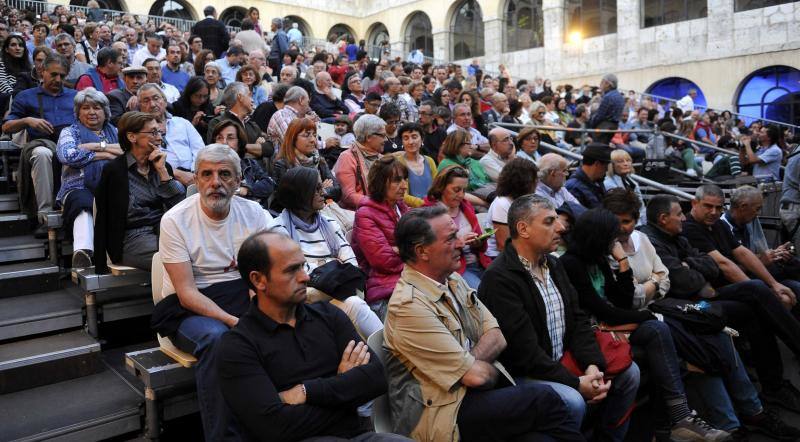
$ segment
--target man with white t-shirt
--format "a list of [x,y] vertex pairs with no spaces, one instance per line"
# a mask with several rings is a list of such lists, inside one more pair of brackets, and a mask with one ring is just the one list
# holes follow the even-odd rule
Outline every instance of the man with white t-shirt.
[[266,229],[272,218],[259,204],[233,195],[241,180],[241,169],[239,156],[226,145],[214,144],[203,148],[197,153],[194,170],[198,192],[175,206],[162,217],[160,230],[159,251],[166,270],[162,292],[163,300],[157,304],[152,316],[152,325],[155,331],[170,337],[178,348],[194,355],[198,360],[195,369],[198,397],[206,440],[220,440],[238,436],[238,430],[221,395],[217,374],[215,347],[222,334],[237,324],[238,318],[249,308],[249,294],[247,284],[240,278],[236,258],[240,245],[249,235]]

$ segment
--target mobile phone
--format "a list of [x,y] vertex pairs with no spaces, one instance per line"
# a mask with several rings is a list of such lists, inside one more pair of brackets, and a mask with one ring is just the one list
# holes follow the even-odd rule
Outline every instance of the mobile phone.
[[477,239],[481,241],[485,240],[486,239],[495,234],[496,230],[497,229],[491,228],[485,230],[483,234],[480,235]]

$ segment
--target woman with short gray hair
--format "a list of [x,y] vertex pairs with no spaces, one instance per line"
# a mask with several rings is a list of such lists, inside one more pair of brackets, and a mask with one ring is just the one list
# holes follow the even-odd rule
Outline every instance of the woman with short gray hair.
[[374,115],[365,114],[358,119],[354,126],[356,141],[353,146],[341,153],[334,168],[334,173],[342,188],[342,197],[339,203],[342,208],[355,211],[367,192],[368,171],[375,162],[380,159],[387,136],[384,120]]
[[59,160],[64,166],[62,171],[61,186],[56,198],[63,209],[64,224],[73,237],[72,268],[84,268],[92,265],[93,237],[93,225],[92,214],[93,194],[100,180],[102,169],[108,161],[115,158],[123,153],[118,141],[117,129],[110,124],[110,109],[109,102],[105,95],[91,86],[77,93],[74,99],[74,109],[76,122],[61,132],[57,147],[57,153]]

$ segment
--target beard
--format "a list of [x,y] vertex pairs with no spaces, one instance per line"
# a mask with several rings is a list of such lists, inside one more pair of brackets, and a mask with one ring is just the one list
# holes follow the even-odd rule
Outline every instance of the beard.
[[219,215],[226,214],[229,210],[232,194],[222,187],[218,189],[210,189],[201,195],[201,201],[203,205],[214,213]]

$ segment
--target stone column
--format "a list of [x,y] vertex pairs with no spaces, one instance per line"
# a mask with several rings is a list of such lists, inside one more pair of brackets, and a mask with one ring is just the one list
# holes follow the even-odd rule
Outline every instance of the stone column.
[[562,53],[565,39],[566,15],[565,5],[563,0],[543,0],[544,53],[544,72],[538,72],[535,74],[543,77],[558,76],[562,69]]
[[448,61],[450,60],[450,34],[449,30],[441,30],[441,31],[433,33],[433,45],[434,59],[439,62]]
[[707,33],[707,53],[710,55],[728,56],[733,49],[734,37],[734,0],[708,0]]
[[642,22],[641,4],[643,0],[617,0],[617,66],[623,66],[635,62],[639,57],[639,49],[640,33]]
[[503,20],[498,18],[494,18],[483,22],[484,28],[484,60],[482,64],[488,72],[498,72],[501,58],[503,51]]

